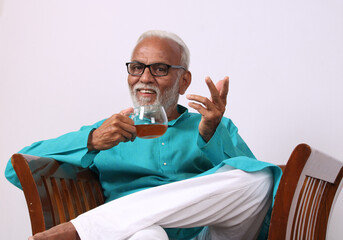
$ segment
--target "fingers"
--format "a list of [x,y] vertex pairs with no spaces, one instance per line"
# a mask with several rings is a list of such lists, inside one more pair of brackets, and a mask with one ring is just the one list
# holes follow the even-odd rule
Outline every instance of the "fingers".
[[188,100],[195,101],[189,103],[189,106],[199,112],[202,116],[201,120],[199,124],[199,132],[200,134],[206,142],[212,137],[225,111],[227,94],[228,94],[229,78],[227,77],[220,81],[215,85],[210,77],[206,77],[205,81],[209,89],[211,96],[210,98],[204,97],[199,95],[195,95],[191,94],[186,96]]
[[[123,140],[125,142],[129,141],[133,141],[136,137],[136,127],[134,125],[123,122],[120,122],[118,127],[117,132],[118,133],[122,136],[124,137]],[[130,119],[130,120],[134,121],[131,119]],[[131,124],[131,121],[130,122]]]
[[189,94],[186,96],[188,100],[196,101],[197,102],[203,104],[201,105],[193,102],[189,103],[191,104],[195,103],[194,104],[194,105],[197,109],[202,107],[203,109],[202,105],[204,106],[208,109],[210,110],[211,109],[214,107],[213,103],[206,97],[201,96],[199,95]]
[[132,112],[133,114],[134,109],[131,107],[126,109],[125,109],[120,112],[120,114],[124,116],[129,116]]
[[205,80],[206,83],[210,91],[211,96],[211,100],[216,104],[220,103],[220,97],[218,89],[216,87],[210,77],[206,77]]
[[190,102],[188,105],[197,111],[202,115],[204,115],[206,110],[203,106],[199,104],[194,102]]
[[[214,84],[210,77],[205,77],[205,81],[210,91],[211,96],[209,100],[208,98],[198,95],[190,94],[186,96],[188,100],[192,100],[202,104],[209,110],[214,110],[212,109],[216,108],[220,111],[225,111],[225,107],[227,102],[228,89],[229,83],[229,79],[230,78],[226,77],[222,80],[220,80],[215,86]],[[197,110],[201,109],[200,105],[191,104],[191,107],[195,108]]]
[[121,140],[125,142],[129,141],[133,141],[136,137],[136,129],[134,125],[134,121],[130,118],[126,116],[120,114],[116,114],[111,117],[110,128],[111,132],[112,130],[113,135],[117,134],[115,135]]
[[134,125],[134,121],[127,116],[120,114],[115,114],[106,120],[105,120],[103,124],[93,132],[90,145],[92,149],[100,150],[104,150],[109,149],[117,145],[121,142],[125,142],[132,141],[136,138],[136,129]]
[[219,81],[216,85],[217,90],[219,91],[219,95],[224,105],[226,105],[227,101],[227,97],[229,90],[229,78],[227,75],[223,80]]

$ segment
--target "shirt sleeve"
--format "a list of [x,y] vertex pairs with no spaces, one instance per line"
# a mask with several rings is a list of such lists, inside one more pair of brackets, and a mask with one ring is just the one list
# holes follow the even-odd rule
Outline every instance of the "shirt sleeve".
[[212,161],[215,166],[226,159],[241,156],[246,156],[251,158],[255,158],[255,157],[247,145],[238,133],[238,129],[230,119],[223,117],[214,134],[210,140],[206,143],[203,139],[199,133],[197,142],[198,146],[208,158]]
[[[63,135],[59,137],[52,139],[36,142],[31,145],[26,147],[19,151],[19,153],[37,156],[42,157],[46,157],[53,158],[59,161],[66,162],[75,165],[80,166],[85,168],[91,165],[97,153],[96,151],[89,152],[87,146],[88,136],[91,130],[100,126],[104,120],[92,125],[88,126],[84,126],[78,131],[71,132]],[[5,176],[8,180],[10,182],[20,188],[22,188],[16,174],[11,163],[11,158],[7,164],[5,171]]]

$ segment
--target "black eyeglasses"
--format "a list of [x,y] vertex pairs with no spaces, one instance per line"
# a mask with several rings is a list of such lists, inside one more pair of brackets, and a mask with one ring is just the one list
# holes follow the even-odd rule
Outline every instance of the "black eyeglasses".
[[131,75],[136,76],[141,76],[144,72],[147,67],[149,68],[150,72],[153,76],[155,76],[159,77],[168,75],[168,72],[169,68],[183,69],[186,70],[186,68],[182,66],[174,65],[170,65],[162,63],[155,63],[147,65],[144,64],[139,62],[127,62],[126,64],[128,73]]

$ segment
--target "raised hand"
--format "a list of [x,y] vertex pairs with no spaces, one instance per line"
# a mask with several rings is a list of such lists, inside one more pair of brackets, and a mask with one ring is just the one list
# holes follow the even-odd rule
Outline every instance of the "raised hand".
[[132,141],[136,138],[136,129],[134,125],[134,121],[128,117],[129,113],[133,112],[133,108],[129,108],[120,112],[119,114],[113,114],[110,118],[106,119],[100,127],[95,130],[89,138],[88,143],[88,150],[104,150],[109,149],[117,145],[121,142],[125,142]]
[[226,108],[227,98],[228,93],[229,89],[229,78],[227,77],[219,81],[215,86],[210,77],[206,77],[205,81],[210,91],[211,96],[210,99],[199,95],[192,95],[194,94],[187,95],[187,99],[196,102],[190,102],[188,105],[198,111],[202,116],[199,126],[199,132],[203,139],[207,142],[209,141],[215,132],[216,129],[221,120]]

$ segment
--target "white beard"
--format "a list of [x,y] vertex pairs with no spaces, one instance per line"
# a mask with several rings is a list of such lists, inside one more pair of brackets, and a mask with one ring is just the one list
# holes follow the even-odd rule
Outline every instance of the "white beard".
[[[155,86],[153,86],[149,84],[144,84],[139,82],[132,87],[134,88],[130,88],[130,93],[133,103],[134,106],[136,107],[141,105],[154,104],[163,106],[166,112],[168,112],[169,108],[174,106],[177,104],[179,97],[179,79],[177,79],[175,83],[172,87],[172,88],[168,89],[162,94],[161,94],[159,89]],[[152,103],[151,102],[151,98],[147,97],[139,97],[138,99],[137,93],[137,89],[139,89],[140,88],[145,88],[154,90],[156,93],[156,100]]]

